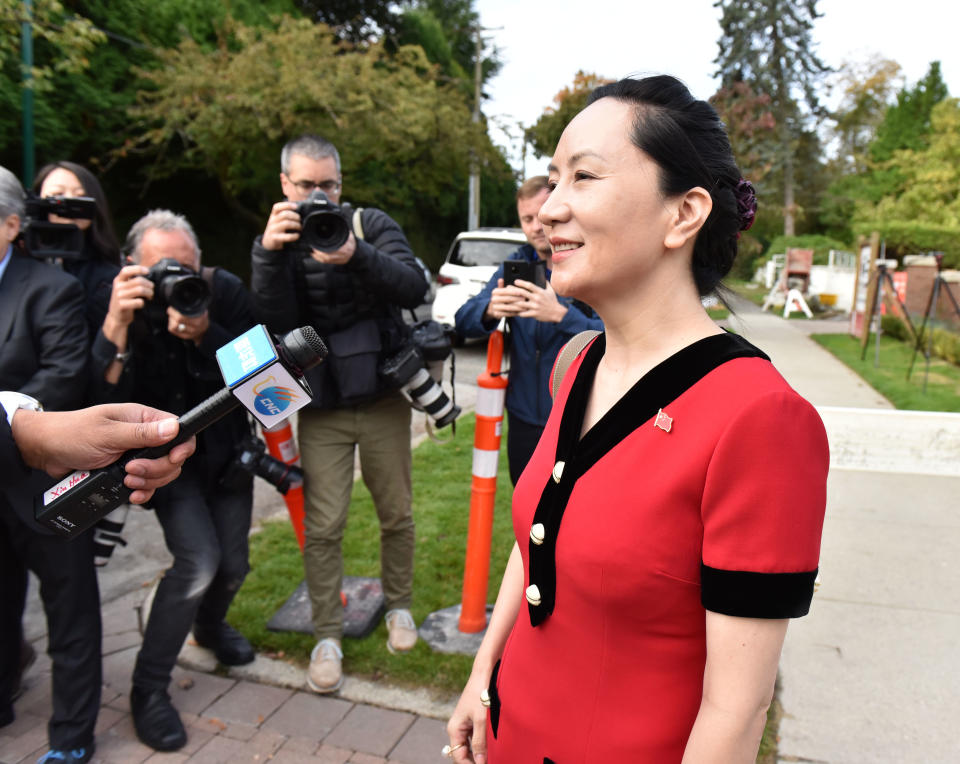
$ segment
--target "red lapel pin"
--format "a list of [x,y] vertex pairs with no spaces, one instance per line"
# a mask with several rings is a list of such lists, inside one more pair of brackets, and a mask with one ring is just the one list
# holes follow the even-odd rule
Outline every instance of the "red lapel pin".
[[658,412],[654,424],[654,426],[659,428],[668,433],[671,432],[673,420],[662,408]]

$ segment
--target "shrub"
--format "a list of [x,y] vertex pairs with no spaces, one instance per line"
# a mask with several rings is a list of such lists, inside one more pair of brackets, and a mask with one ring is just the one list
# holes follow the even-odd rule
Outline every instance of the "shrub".
[[[921,347],[926,348],[928,331],[932,339],[932,354],[960,367],[960,334],[938,327],[931,328],[927,326],[920,334]],[[895,316],[886,315],[881,318],[882,332],[889,337],[909,343],[911,339],[908,329],[902,320]]]

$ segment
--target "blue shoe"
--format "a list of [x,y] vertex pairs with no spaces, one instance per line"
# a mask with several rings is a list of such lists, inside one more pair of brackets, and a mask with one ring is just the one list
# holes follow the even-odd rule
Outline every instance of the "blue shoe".
[[64,764],[84,764],[90,761],[94,752],[94,745],[92,744],[88,747],[69,750],[60,750],[52,749],[39,759],[37,760],[37,764],[52,764],[55,762],[61,762]]

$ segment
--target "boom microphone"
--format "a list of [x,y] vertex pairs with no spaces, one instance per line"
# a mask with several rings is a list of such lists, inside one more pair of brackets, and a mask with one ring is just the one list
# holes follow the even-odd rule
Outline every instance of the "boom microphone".
[[275,344],[263,325],[257,325],[218,350],[216,357],[227,386],[179,417],[180,428],[176,437],[164,445],[127,452],[111,465],[95,470],[78,470],[62,479],[38,498],[35,513],[36,520],[62,536],[73,537],[83,532],[128,499],[132,491],[123,484],[126,464],[134,459],[162,457],[178,444],[184,442],[242,404],[267,428],[278,423],[309,403],[313,394],[304,376],[305,371],[321,362],[327,354],[327,348],[311,326],[294,329]]

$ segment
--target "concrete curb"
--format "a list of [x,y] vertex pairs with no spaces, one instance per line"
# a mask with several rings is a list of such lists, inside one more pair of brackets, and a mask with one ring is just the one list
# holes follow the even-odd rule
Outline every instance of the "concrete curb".
[[[387,685],[380,681],[372,681],[345,675],[343,685],[337,693],[330,694],[329,697],[396,710],[445,721],[451,716],[457,701],[457,697],[440,695],[422,688]],[[284,661],[258,654],[252,663],[242,666],[224,667],[226,677],[300,691],[309,691],[305,681],[305,669]],[[188,641],[181,650],[177,662],[181,668],[204,673],[216,673],[219,664],[211,651],[192,644]]]

